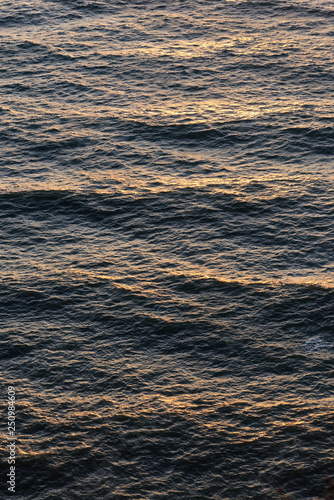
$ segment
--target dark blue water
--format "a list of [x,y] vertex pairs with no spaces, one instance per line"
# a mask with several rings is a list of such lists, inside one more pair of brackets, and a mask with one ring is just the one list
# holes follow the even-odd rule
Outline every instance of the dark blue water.
[[322,475],[333,473],[333,456],[334,184],[333,69],[334,3],[325,1],[232,1],[136,2],[19,0],[0,4],[1,154],[0,204],[1,218],[1,389],[4,402],[9,384],[16,388],[17,459],[15,496],[7,491],[8,443],[5,405],[2,428],[1,496],[35,500],[107,499],[114,500],[273,500],[279,497],[274,489],[280,484],[295,498],[310,499],[323,492]]

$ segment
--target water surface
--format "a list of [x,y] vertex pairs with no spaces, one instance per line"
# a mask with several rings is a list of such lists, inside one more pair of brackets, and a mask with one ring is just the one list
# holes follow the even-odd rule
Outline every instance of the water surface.
[[[17,498],[37,500],[65,499],[156,500],[259,500],[276,498],[275,487],[281,483],[290,492],[307,499],[322,492],[321,476],[333,472],[332,440],[333,432],[333,314],[334,284],[333,243],[334,188],[333,179],[333,27],[334,3],[325,1],[230,1],[138,2],[20,0],[4,2],[0,5],[1,153],[0,207],[1,211],[1,384],[4,395],[9,384],[16,387],[18,433]],[[8,473],[6,438],[3,433],[1,477]]]

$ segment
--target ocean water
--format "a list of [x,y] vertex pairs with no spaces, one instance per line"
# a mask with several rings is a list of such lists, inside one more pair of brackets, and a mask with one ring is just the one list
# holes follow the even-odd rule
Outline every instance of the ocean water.
[[1,155],[0,205],[1,215],[1,398],[6,401],[8,385],[16,388],[16,494],[7,491],[8,439],[4,405],[1,430],[1,498],[44,500],[276,500],[278,484],[296,498],[311,499],[323,491],[322,475],[334,473],[333,453],[334,187],[333,178],[334,118],[334,2],[318,0],[206,1],[8,0],[0,3]]

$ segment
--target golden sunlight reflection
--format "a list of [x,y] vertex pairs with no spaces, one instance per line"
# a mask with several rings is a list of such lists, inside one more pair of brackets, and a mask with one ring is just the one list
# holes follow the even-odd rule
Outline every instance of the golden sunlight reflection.
[[[178,371],[174,366],[175,381],[180,377],[188,380],[187,386],[175,384],[175,389],[182,387],[182,394],[168,396],[159,390],[159,380],[153,392],[149,386],[143,391],[134,395],[130,392],[126,398],[104,395],[100,412],[83,409],[91,406],[95,399],[99,400],[98,396],[89,398],[79,395],[69,400],[65,397],[59,398],[53,396],[51,402],[55,405],[71,404],[71,410],[66,412],[57,418],[57,425],[65,425],[69,422],[83,419],[88,420],[95,426],[106,425],[106,418],[113,419],[119,416],[130,419],[137,418],[138,414],[145,415],[157,414],[163,416],[179,416],[205,428],[209,427],[221,432],[227,429],[232,433],[235,425],[233,420],[236,414],[259,416],[263,414],[264,409],[269,412],[282,406],[286,409],[281,418],[273,422],[273,427],[263,431],[264,435],[270,435],[281,430],[301,427],[307,431],[320,431],[319,426],[312,423],[328,413],[329,398],[323,399],[320,405],[310,397],[306,400],[302,398],[287,400],[278,394],[274,397],[258,402],[254,401],[251,383],[244,382],[240,388],[240,394],[236,393],[235,377],[220,376],[211,380],[209,391],[206,380],[194,378],[191,372]],[[56,424],[53,413],[47,409],[39,414],[39,420],[45,424]],[[131,360],[121,359],[111,361],[111,367],[123,361],[123,366],[140,372],[141,366],[137,363],[133,366]],[[243,426],[243,438],[252,439],[257,435],[259,430],[250,426]],[[283,379],[274,376],[265,383],[266,391],[277,384],[284,383]],[[285,411],[290,408],[297,408],[297,418],[290,420]],[[78,445],[74,438],[80,437],[80,432],[68,434],[69,447],[73,437],[73,445]],[[30,445],[34,444],[27,441],[22,449],[22,454],[31,454]],[[226,388],[225,398],[223,397],[219,386],[223,383]],[[39,411],[33,405],[29,411]],[[27,402],[22,400],[22,406],[24,410]],[[143,366],[143,377],[148,367]],[[125,381],[127,376],[125,371],[124,376]],[[154,358],[151,362],[155,363]]]
[[[196,99],[191,99],[179,98],[178,96],[166,98],[163,102],[163,108],[161,102],[158,104],[149,100],[146,104],[141,103],[133,106],[130,103],[127,109],[122,108],[113,110],[119,117],[122,113],[125,118],[153,125],[184,124],[213,124],[217,122],[228,122],[240,120],[251,120],[262,117],[269,119],[272,114],[286,114],[295,112],[302,108],[303,104],[294,98],[281,99],[279,103],[272,100],[267,100],[265,96],[257,97],[253,97],[253,102],[245,98],[241,92],[239,96],[235,91],[233,99],[229,96],[209,99],[200,96]],[[322,101],[322,105],[326,104]]]
[[124,44],[125,45],[116,52],[128,55],[133,55],[135,54],[141,57],[153,58],[169,56],[170,57],[185,60],[204,56],[231,48],[235,45],[236,41],[226,37],[226,39],[217,41],[204,38],[201,39],[197,38],[193,41],[190,41],[183,39],[174,40],[170,45],[160,44],[143,45],[143,46],[128,45]]
[[0,182],[1,231],[4,254],[1,275],[1,326],[2,387],[7,387],[8,417],[18,421],[16,430],[0,428],[0,448],[7,462],[6,441],[17,440],[17,496],[33,498],[216,498],[274,498],[276,482],[290,488],[297,497],[310,498],[317,475],[332,473],[332,398],[329,391],[334,345],[331,328],[334,275],[332,226],[334,209],[333,128],[333,9],[327,0],[264,1],[260,0],[182,1],[9,0],[1,2],[1,53],[5,69],[0,69],[2,160]]
[[[212,280],[217,286],[221,285],[246,286],[255,286],[259,289],[278,288],[289,286],[317,287],[325,289],[334,289],[334,269],[330,271],[326,271],[320,270],[316,272],[312,269],[302,269],[287,271],[281,273],[275,272],[271,276],[269,272],[257,275],[239,270],[231,265],[225,273],[219,269],[211,269],[206,266],[201,266],[185,259],[178,260],[173,267],[166,269],[162,262],[155,262],[156,269],[159,273],[167,278],[173,277],[194,282],[204,280]],[[146,280],[137,280],[137,277],[125,275],[120,276],[111,274],[73,268],[64,274],[72,278],[76,277],[81,281],[90,281],[107,280],[112,282],[115,288],[145,297],[157,298],[170,295],[166,290],[163,294],[154,281]],[[180,298],[173,297],[173,300],[181,304],[186,302],[186,298],[182,296]],[[136,279],[134,283],[130,284],[123,282],[124,278]],[[163,314],[158,314],[155,316],[167,319],[170,318]],[[148,255],[154,258],[153,254]],[[191,298],[192,303],[195,299]]]

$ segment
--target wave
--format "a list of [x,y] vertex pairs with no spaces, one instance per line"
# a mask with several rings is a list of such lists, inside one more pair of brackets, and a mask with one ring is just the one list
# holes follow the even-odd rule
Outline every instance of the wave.
[[313,16],[330,17],[334,15],[334,9],[331,4],[332,3],[325,0],[299,0],[295,1],[283,0],[276,1],[268,0],[237,0],[233,1],[233,5],[237,6],[242,9],[260,11],[264,9],[265,13],[270,12],[277,15],[287,13],[301,14],[307,16]]
[[[4,212],[14,210],[18,213],[39,212],[50,212],[54,215],[58,214],[69,214],[87,217],[95,215],[101,221],[113,215],[117,216],[140,212],[153,219],[159,214],[163,215],[165,221],[172,220],[196,220],[200,223],[209,222],[218,222],[220,218],[228,215],[235,216],[246,214],[253,217],[266,217],[281,213],[282,208],[286,210],[293,209],[296,213],[292,212],[290,216],[298,218],[298,214],[312,206],[312,202],[316,203],[315,195],[304,193],[289,195],[281,195],[271,196],[267,199],[260,194],[254,199],[243,199],[242,194],[214,190],[215,184],[206,186],[180,187],[174,186],[157,192],[128,196],[117,192],[104,194],[95,192],[86,193],[82,190],[75,191],[63,190],[17,191],[3,191],[0,195],[0,207]],[[328,208],[314,205],[314,209],[325,214]],[[314,222],[319,223],[316,215],[314,213]],[[309,219],[310,225],[313,217],[311,215]],[[289,217],[288,211],[285,216]],[[259,193],[258,188],[255,192]]]
[[[289,115],[285,113],[279,114],[272,113],[254,120],[249,119],[224,122],[173,124],[167,123],[163,124],[151,123],[135,119],[121,119],[116,116],[113,120],[113,127],[115,132],[122,132],[122,140],[133,141],[143,140],[163,144],[170,143],[191,148],[238,148],[242,146],[247,147],[250,152],[259,153],[258,148],[262,148],[263,156],[276,154],[278,158],[290,153],[295,154],[302,150],[306,154],[317,154],[332,155],[334,151],[334,130],[332,126],[324,125],[313,128],[308,126],[300,127],[296,123],[287,126],[285,121],[289,121]],[[109,122],[104,119],[97,122],[95,126],[99,127],[106,132],[111,131]]]
[[[0,26],[5,27],[13,27],[25,24],[30,25],[46,25],[54,22],[75,20],[90,16],[113,14],[125,8],[141,10],[163,11],[167,8],[160,1],[136,0],[129,1],[123,0],[110,1],[106,0],[39,0],[34,2],[28,1],[24,3],[10,2],[1,6],[0,13]],[[233,13],[233,11],[248,13],[255,13],[263,11],[269,15],[292,14],[311,17],[330,17],[334,15],[334,10],[329,2],[316,0],[302,0],[291,3],[286,0],[275,2],[268,0],[241,0],[222,2],[216,0],[211,3],[212,11],[223,9]],[[188,13],[201,7],[201,1],[190,0],[170,6],[171,11],[180,13],[184,12]]]
[[0,7],[0,26],[3,28],[10,28],[22,25],[36,25],[41,26],[49,24],[51,22],[65,21],[80,18],[81,16],[77,13],[67,10],[59,12],[59,9],[49,9],[53,2],[48,0],[28,0],[25,2],[16,2],[11,0],[8,2],[2,3]]

